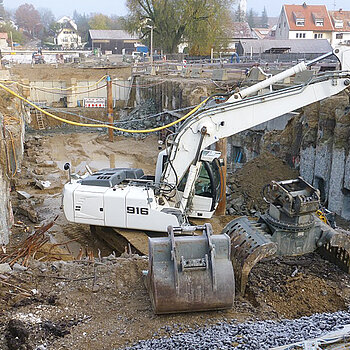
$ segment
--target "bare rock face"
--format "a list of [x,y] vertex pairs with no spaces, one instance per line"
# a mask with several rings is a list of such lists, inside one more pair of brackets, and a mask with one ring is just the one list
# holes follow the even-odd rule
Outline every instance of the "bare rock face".
[[349,153],[350,147],[350,108],[349,97],[345,92],[303,108],[300,114],[291,120],[283,132],[279,133],[270,133],[264,136],[264,148],[285,160],[292,166],[300,170],[300,174],[304,179],[312,184],[321,191],[321,199],[328,208],[344,218],[350,221],[350,157]]
[[[13,188],[16,180],[16,175],[20,168],[20,164],[22,160],[23,152],[23,144],[24,124],[21,123],[18,114],[21,109],[12,98],[0,96],[0,181],[0,245],[8,245],[9,239],[10,229],[13,223],[13,217],[12,208],[10,200],[10,193],[11,185]],[[9,118],[9,110],[11,110],[11,114],[13,118]]]

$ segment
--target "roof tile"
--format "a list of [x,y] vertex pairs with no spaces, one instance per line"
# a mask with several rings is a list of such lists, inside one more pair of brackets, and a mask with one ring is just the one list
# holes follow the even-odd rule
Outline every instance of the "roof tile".
[[[329,15],[325,5],[305,5],[283,5],[288,21],[290,30],[294,30],[317,31],[333,31],[333,26]],[[297,26],[295,20],[297,18],[305,18],[305,26]],[[319,19],[323,18],[324,22],[324,26],[316,26],[314,19],[315,18]]]

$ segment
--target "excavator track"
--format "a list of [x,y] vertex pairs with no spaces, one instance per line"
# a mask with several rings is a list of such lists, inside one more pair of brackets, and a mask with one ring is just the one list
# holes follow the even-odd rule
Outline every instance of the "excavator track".
[[167,235],[153,232],[144,232],[136,230],[123,229],[119,228],[113,228],[97,226],[91,226],[91,230],[92,234],[96,235],[105,242],[113,249],[118,253],[121,254],[125,252],[130,253],[141,255],[148,255],[148,237],[157,237]]

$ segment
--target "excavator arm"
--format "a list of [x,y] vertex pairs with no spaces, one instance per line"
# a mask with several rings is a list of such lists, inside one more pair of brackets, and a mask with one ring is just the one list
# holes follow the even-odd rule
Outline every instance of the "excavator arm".
[[[175,138],[169,151],[169,157],[162,176],[162,181],[169,184],[177,185],[189,168],[190,170],[184,193],[190,193],[198,175],[198,164],[202,151],[217,141],[271,120],[279,116],[336,94],[347,88],[350,84],[350,48],[340,47],[331,52],[307,63],[303,62],[283,72],[234,94],[224,103],[201,111],[186,122],[181,128]],[[317,76],[305,84],[270,92],[260,95],[253,95],[279,81],[307,69],[310,65],[334,54],[338,58],[341,64],[341,70],[327,73]],[[187,197],[182,203],[182,209],[187,205]]]

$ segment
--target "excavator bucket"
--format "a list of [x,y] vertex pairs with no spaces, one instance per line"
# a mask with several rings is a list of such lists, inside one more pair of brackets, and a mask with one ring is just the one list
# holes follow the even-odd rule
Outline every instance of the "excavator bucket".
[[277,250],[277,246],[266,236],[261,228],[261,224],[251,221],[246,217],[241,217],[232,221],[223,229],[222,233],[226,233],[230,237],[231,243],[231,258],[237,285],[237,290],[243,295],[244,295],[250,271],[258,262],[264,258],[274,255]]
[[[168,227],[168,237],[154,238],[149,238],[149,270],[146,276],[146,285],[149,291],[153,310],[157,314],[227,309],[233,306],[235,288],[233,270],[230,258],[230,240],[226,234],[213,235],[211,224],[206,224],[202,226],[194,226],[186,228],[178,228]],[[175,233],[186,233],[192,234],[188,236],[175,236]],[[203,230],[203,235],[194,235],[195,230]]]

